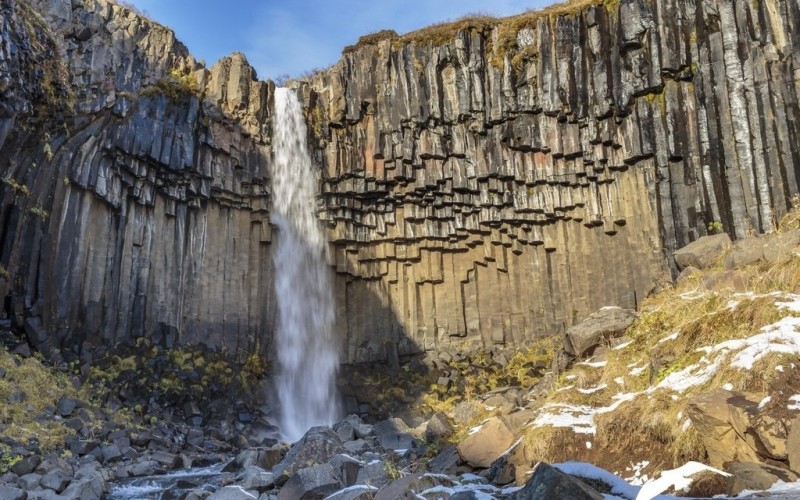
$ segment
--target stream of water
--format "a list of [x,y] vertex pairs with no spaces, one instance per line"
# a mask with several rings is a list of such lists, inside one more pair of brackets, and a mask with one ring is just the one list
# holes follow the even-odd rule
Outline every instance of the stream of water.
[[272,219],[278,230],[273,254],[278,312],[276,342],[279,365],[278,388],[281,409],[280,418],[281,429],[288,442],[296,442],[311,426],[334,423],[338,415],[334,381],[338,366],[338,351],[333,338],[334,306],[327,259],[326,239],[316,215],[317,180],[307,148],[307,133],[301,105],[293,91],[277,87],[275,95],[275,107],[273,141],[274,158],[272,178],[273,186],[273,202]]

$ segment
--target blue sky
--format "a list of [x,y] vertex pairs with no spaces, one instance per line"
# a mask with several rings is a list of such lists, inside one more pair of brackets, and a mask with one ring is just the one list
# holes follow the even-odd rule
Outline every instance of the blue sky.
[[221,57],[238,50],[244,53],[258,72],[260,79],[273,78],[285,74],[297,76],[308,70],[329,66],[338,60],[343,46],[355,43],[359,36],[383,29],[393,29],[401,34],[437,22],[457,18],[468,13],[479,12],[505,16],[556,2],[544,0],[284,0],[128,0],[157,21],[174,29],[178,37],[198,59],[204,59],[209,66]]

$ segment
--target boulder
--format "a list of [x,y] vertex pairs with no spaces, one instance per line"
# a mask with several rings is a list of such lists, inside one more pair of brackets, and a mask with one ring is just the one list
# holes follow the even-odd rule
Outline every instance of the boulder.
[[206,500],[251,500],[256,499],[259,497],[244,490],[241,486],[235,485],[230,485],[222,488],[208,496]]
[[461,461],[456,445],[451,445],[444,449],[427,463],[427,467],[430,472],[442,474],[453,475],[457,473],[457,469]]
[[789,468],[800,475],[800,416],[797,416],[791,423],[786,445]]
[[24,490],[14,487],[6,485],[0,485],[0,498],[7,500],[26,500],[27,494]]
[[443,475],[438,475],[418,473],[414,473],[396,480],[390,483],[375,494],[374,500],[391,500],[406,499],[417,500],[419,497],[414,492],[419,492],[436,486],[451,487],[455,484],[453,480]]
[[244,489],[251,491],[253,490],[263,492],[271,488],[274,484],[274,479],[273,474],[257,466],[249,466],[243,470],[237,481]]
[[719,389],[696,396],[689,401],[687,408],[687,414],[698,431],[708,454],[708,464],[716,468],[722,468],[725,462],[763,462],[757,451],[758,447],[754,441],[755,432],[747,432],[751,425],[751,419],[757,414],[759,402],[763,399],[763,395],[730,391]]
[[281,487],[297,471],[310,465],[319,464],[329,461],[332,456],[345,452],[339,437],[329,426],[317,426],[309,430],[300,441],[296,442],[286,455],[273,469],[276,484]]
[[393,450],[410,449],[416,447],[418,443],[416,439],[409,431],[411,430],[403,420],[398,418],[392,418],[377,423],[373,426],[373,430],[378,439],[379,445],[386,450]]
[[102,473],[96,461],[83,466],[75,473],[75,477],[69,485],[61,494],[63,496],[69,499],[84,500],[99,500],[104,498],[107,485]]
[[574,356],[583,356],[589,353],[598,345],[605,340],[622,335],[636,318],[635,312],[616,307],[605,307],[594,313],[581,322],[569,328],[565,333],[564,346],[565,351]]
[[533,469],[533,474],[522,489],[508,497],[513,500],[532,500],[555,499],[586,500],[603,500],[603,496],[580,480],[562,472],[546,463],[541,462]]
[[238,454],[236,458],[226,465],[223,471],[228,472],[242,470],[250,466],[257,466],[265,470],[270,470],[284,457],[284,450],[282,446],[277,445],[272,447],[265,447],[249,448],[242,451]]
[[483,411],[480,404],[472,401],[464,401],[457,404],[453,412],[453,420],[459,424],[468,424]]
[[438,412],[431,417],[427,423],[425,431],[425,439],[430,442],[436,442],[450,437],[455,432],[447,417],[443,412]]
[[727,233],[723,233],[702,237],[672,253],[675,263],[680,271],[690,266],[700,269],[707,269],[713,267],[719,263],[721,258],[732,245],[730,237]]
[[42,487],[50,489],[58,493],[62,492],[69,484],[72,478],[64,472],[60,470],[55,470],[41,477],[40,484]]
[[34,473],[30,473],[20,476],[17,480],[17,486],[25,490],[31,490],[35,489],[39,486],[42,475]]
[[300,469],[284,484],[278,494],[278,500],[315,500],[324,498],[337,491],[342,487],[341,483],[337,477],[331,464],[324,463],[311,466],[306,468]]
[[474,467],[487,468],[503,453],[513,444],[515,438],[512,432],[501,418],[495,417],[482,424],[479,429],[458,445],[458,452],[463,461]]
[[787,482],[794,482],[798,480],[798,475],[789,470],[760,463],[744,462],[732,462],[725,465],[725,471],[732,474],[728,479],[728,487],[727,494],[731,496],[735,496],[745,490],[765,490],[770,488],[774,484],[779,481]]
[[364,464],[348,455],[340,454],[331,458],[330,463],[343,486],[348,487],[356,484],[359,472]]
[[41,457],[37,455],[31,455],[33,456],[26,457],[18,461],[11,466],[10,470],[19,476],[29,474],[35,471],[42,461]]
[[373,486],[380,488],[387,484],[392,480],[389,476],[384,462],[378,461],[373,461],[366,464],[358,471],[356,482],[358,484],[363,484]]

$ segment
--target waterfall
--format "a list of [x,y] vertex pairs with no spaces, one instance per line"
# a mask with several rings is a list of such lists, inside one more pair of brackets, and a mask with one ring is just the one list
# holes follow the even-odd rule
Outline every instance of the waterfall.
[[292,442],[297,440],[312,426],[333,423],[338,415],[335,378],[338,367],[338,351],[333,338],[334,304],[326,258],[326,240],[315,213],[316,178],[306,146],[307,134],[301,106],[293,91],[277,87],[275,94],[275,105],[273,147],[274,152],[272,221],[277,227],[276,248],[273,254],[278,313],[276,343],[279,367],[278,383],[281,411],[281,428],[285,438]]

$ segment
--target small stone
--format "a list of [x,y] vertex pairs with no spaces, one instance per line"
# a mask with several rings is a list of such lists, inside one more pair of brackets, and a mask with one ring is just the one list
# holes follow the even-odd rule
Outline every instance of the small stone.
[[74,399],[65,397],[59,400],[57,404],[57,410],[59,414],[63,417],[67,417],[71,416],[77,405],[77,403]]
[[117,461],[121,459],[122,454],[118,446],[114,444],[111,444],[106,446],[102,447],[101,451],[104,464],[105,463],[109,463]]

